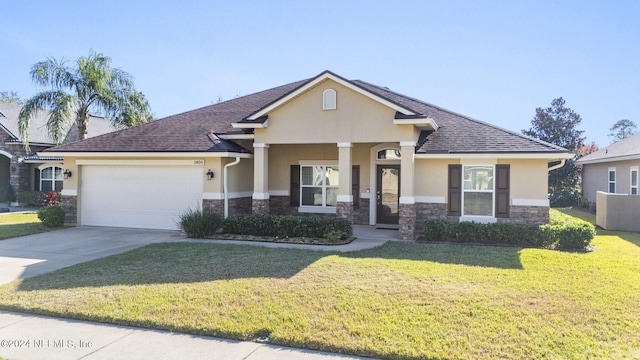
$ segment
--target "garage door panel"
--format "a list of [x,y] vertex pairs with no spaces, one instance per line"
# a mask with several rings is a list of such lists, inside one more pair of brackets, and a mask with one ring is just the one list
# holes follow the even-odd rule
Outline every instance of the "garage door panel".
[[181,166],[84,166],[82,170],[81,203],[81,224],[86,225],[165,229],[176,229],[179,215],[189,208],[193,209],[201,207],[202,199],[203,176],[201,167]]

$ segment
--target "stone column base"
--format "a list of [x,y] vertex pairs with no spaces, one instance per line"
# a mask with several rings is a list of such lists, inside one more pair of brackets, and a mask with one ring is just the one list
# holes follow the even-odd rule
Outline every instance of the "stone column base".
[[399,204],[399,239],[402,240],[414,241],[415,239],[416,208],[415,204]]
[[224,216],[224,200],[203,199],[203,210],[208,210],[213,212],[221,216]]
[[269,210],[269,199],[252,199],[252,214],[265,215],[270,213]]
[[59,199],[60,203],[60,207],[64,210],[65,214],[65,224],[70,225],[76,225],[78,220],[77,211],[77,196],[62,195]]
[[351,202],[337,202],[336,207],[336,214],[338,218],[344,218],[348,220],[352,225],[354,221],[354,210],[353,203]]

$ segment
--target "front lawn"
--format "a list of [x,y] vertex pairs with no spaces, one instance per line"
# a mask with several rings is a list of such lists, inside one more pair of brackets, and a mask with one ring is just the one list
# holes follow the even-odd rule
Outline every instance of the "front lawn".
[[271,343],[376,357],[399,359],[481,358],[490,359],[581,358],[632,358],[640,356],[640,234],[603,232],[593,242],[596,251],[585,253],[511,247],[439,244],[389,243],[379,248],[353,253],[331,253],[293,249],[271,249],[251,246],[202,243],[173,243],[153,245],[5,285],[0,287],[0,308],[5,309],[239,339],[268,335]]
[[38,218],[36,213],[4,213],[0,215],[0,240],[33,234],[41,232],[42,227],[41,222]]

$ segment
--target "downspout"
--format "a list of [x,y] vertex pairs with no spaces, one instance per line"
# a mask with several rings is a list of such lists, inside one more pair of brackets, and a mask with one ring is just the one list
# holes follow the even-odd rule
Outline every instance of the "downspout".
[[232,166],[238,165],[240,161],[240,157],[236,157],[236,159],[234,162],[224,165],[223,170],[223,181],[224,203],[224,218],[226,219],[228,216],[228,201],[229,203],[228,194],[228,171],[227,169]]
[[561,159],[561,160],[560,164],[555,165],[548,168],[548,172],[549,172],[556,169],[560,168],[564,166],[566,162],[566,159]]

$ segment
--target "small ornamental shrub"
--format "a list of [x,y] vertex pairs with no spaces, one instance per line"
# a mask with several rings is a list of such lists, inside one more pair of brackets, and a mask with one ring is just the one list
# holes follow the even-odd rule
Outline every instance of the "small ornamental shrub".
[[14,188],[10,185],[9,184],[6,190],[5,195],[6,200],[10,203],[18,201],[17,200],[17,196]]
[[215,234],[222,226],[223,222],[223,218],[219,215],[209,210],[194,210],[190,209],[180,215],[178,224],[180,229],[190,238],[203,238]]
[[334,230],[326,233],[324,237],[325,238],[330,242],[336,243],[345,238],[346,238],[346,235],[341,231]]
[[321,238],[333,231],[341,232],[344,239],[352,234],[352,227],[348,220],[341,218],[310,216],[290,216],[268,215],[241,215],[227,218],[224,223],[224,232],[231,234],[263,236],[280,237],[280,238],[291,237],[298,237]]
[[59,206],[46,206],[39,209],[37,214],[39,219],[43,222],[44,226],[52,228],[62,227],[64,225],[65,217],[65,213],[63,209]]

